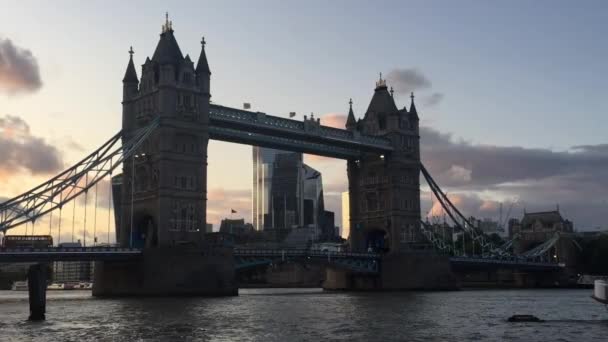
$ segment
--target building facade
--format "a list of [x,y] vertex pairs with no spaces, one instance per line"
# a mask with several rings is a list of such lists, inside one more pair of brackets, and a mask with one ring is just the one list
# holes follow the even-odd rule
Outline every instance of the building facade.
[[509,220],[509,239],[518,236],[519,243],[518,244],[520,252],[530,249],[541,243],[546,241],[552,238],[556,232],[563,233],[573,233],[573,226],[572,222],[563,218],[558,210],[553,211],[524,213],[522,220],[513,219]]

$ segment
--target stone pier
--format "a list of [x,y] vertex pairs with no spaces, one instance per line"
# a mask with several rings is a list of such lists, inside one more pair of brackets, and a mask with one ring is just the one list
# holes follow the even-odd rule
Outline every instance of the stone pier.
[[197,248],[156,248],[146,249],[140,259],[127,261],[113,261],[95,262],[93,295],[97,297],[140,296],[230,296],[239,294],[235,279],[234,264],[231,248],[218,248],[208,249],[204,252]]
[[430,252],[423,252],[419,253],[394,253],[385,255],[381,262],[380,275],[358,274],[343,270],[328,268],[323,288],[329,290],[382,291],[417,290],[459,290],[459,283],[451,268],[449,258]]

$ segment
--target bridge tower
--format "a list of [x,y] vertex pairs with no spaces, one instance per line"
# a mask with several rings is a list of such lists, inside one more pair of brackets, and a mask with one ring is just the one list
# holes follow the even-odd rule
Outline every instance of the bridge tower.
[[205,51],[205,42],[203,37],[201,52],[196,67],[189,55],[183,56],[175,37],[171,22],[167,19],[163,26],[159,41],[151,59],[147,57],[142,67],[142,75],[139,81],[133,62],[133,50],[128,51],[131,55],[123,81],[123,141],[128,141],[137,129],[144,127],[152,120],[159,119],[159,127],[143,145],[136,156],[124,162],[123,167],[120,216],[120,223],[117,230],[118,240],[122,246],[145,247],[165,247],[181,244],[200,245],[205,230],[206,218],[206,183],[208,132],[208,119],[210,95],[210,72]]
[[210,73],[203,38],[201,51],[196,67],[189,55],[183,56],[175,37],[171,22],[167,18],[152,58],[146,58],[139,80],[135,69],[132,52],[123,81],[123,142],[129,140],[139,128],[146,127],[154,120],[158,120],[158,126],[139,148],[135,156],[123,162],[120,208],[114,208],[118,218],[117,237],[121,246],[143,248],[142,258],[126,261],[100,261],[95,264],[93,296],[190,295],[236,295],[237,291],[234,275],[232,249],[204,244],[206,217],[207,158],[210,91]]
[[346,125],[347,129],[357,134],[383,137],[391,141],[394,151],[389,155],[365,154],[358,160],[349,160],[347,164],[350,202],[350,240],[351,248],[356,251],[366,251],[370,249],[380,252],[403,252],[418,248],[425,242],[419,230],[420,218],[420,204],[419,175],[420,171],[419,120],[412,92],[410,109],[404,108],[398,109],[394,100],[393,90],[387,88],[386,82],[380,74],[373,96],[363,119],[356,122],[351,104]]

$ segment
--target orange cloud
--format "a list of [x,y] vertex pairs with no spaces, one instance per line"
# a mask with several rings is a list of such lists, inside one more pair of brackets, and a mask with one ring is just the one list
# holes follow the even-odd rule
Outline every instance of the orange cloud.
[[321,124],[327,126],[337,128],[344,129],[345,127],[347,116],[343,114],[339,113],[327,113],[320,118],[321,122]]
[[[338,113],[327,113],[320,117],[321,124],[326,126],[343,129],[345,128],[346,119],[346,115]],[[333,162],[340,161],[337,159],[315,155],[305,154],[304,159],[306,163],[317,162]]]
[[[251,190],[245,189],[235,189],[213,188],[208,190],[207,197],[207,222],[213,224],[215,230],[219,229],[220,221],[225,218],[233,216],[235,218],[244,218],[247,223],[251,220]],[[234,214],[231,214],[231,210],[238,211]]]

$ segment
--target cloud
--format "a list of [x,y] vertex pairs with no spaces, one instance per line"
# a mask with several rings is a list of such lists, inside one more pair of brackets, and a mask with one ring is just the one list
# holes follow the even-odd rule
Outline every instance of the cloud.
[[407,95],[416,90],[429,89],[432,85],[431,81],[419,70],[415,68],[409,68],[405,69],[393,69],[387,74],[386,78],[389,84],[393,86],[396,95]]
[[28,124],[20,118],[15,116],[8,115],[0,118],[0,161],[0,175],[6,176],[6,175],[23,171],[28,171],[33,175],[49,174],[59,171],[62,167],[61,154],[57,148],[49,144],[42,138],[32,135]]
[[347,115],[346,114],[336,113],[327,113],[320,117],[321,123],[323,125],[336,128],[344,129],[346,124]]
[[21,93],[29,93],[34,92],[41,88],[42,84],[37,60],[29,50],[16,46],[9,38],[0,38],[0,91],[10,95]]
[[476,202],[482,194],[487,197],[519,198],[521,207],[526,207],[528,211],[543,210],[553,210],[558,203],[563,213],[579,227],[587,227],[605,224],[605,212],[608,207],[605,198],[608,181],[604,171],[608,169],[608,144],[576,146],[566,151],[554,151],[547,149],[475,144],[462,140],[455,139],[452,135],[443,133],[428,127],[421,127],[421,155],[423,162],[440,186],[449,192],[463,194],[464,205],[471,209],[470,215],[479,210],[474,210]]
[[[345,127],[347,116],[346,114],[336,113],[328,113],[321,116],[320,119],[322,125],[337,128],[344,129]],[[306,163],[317,162],[325,162],[323,163],[338,161],[338,159],[315,155],[309,154],[305,154],[304,159]]]
[[444,94],[442,93],[436,92],[424,98],[424,105],[430,107],[438,105],[443,99],[444,98]]

